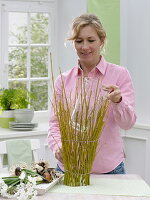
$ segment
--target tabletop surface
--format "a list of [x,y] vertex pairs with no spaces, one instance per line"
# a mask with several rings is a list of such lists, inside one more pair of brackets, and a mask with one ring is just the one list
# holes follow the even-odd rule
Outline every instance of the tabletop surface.
[[[72,193],[72,194],[68,192],[69,193],[53,193],[47,192],[43,195],[39,195],[37,199],[40,200],[51,200],[49,199],[58,200],[93,200],[150,200],[150,195],[149,197],[143,196],[144,197],[138,196],[140,197],[134,196],[120,196],[108,195],[94,194]],[[97,178],[107,179],[111,179],[129,180],[133,181],[134,180],[142,180],[142,178],[140,176],[131,174],[127,174],[123,175],[90,175]],[[5,200],[5,198],[4,197],[0,197],[0,200]]]

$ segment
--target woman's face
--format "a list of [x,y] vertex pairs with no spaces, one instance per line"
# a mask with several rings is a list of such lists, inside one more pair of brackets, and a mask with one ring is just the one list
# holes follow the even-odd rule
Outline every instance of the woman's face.
[[75,39],[74,44],[75,48],[80,61],[80,64],[93,65],[97,65],[99,61],[100,55],[100,48],[102,44],[102,43],[96,31],[92,26],[88,25],[86,26],[81,28],[78,37]]

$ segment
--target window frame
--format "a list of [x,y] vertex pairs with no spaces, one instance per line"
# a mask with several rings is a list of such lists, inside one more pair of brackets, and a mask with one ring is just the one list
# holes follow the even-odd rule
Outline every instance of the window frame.
[[[0,53],[0,86],[3,88],[8,88],[8,82],[14,81],[13,80],[12,78],[10,81],[8,81],[8,47],[11,47],[8,43],[8,26],[5,25],[8,24],[8,12],[31,12],[29,13],[36,12],[45,12],[50,14],[51,22],[50,33],[51,35],[49,43],[48,41],[49,53],[51,52],[53,56],[53,66],[57,66],[57,48],[56,50],[57,44],[57,14],[56,16],[57,1],[55,0],[48,0],[46,1],[0,1]],[[41,77],[40,80],[47,80],[48,82],[48,97],[51,97],[51,71],[50,62],[50,58],[48,55],[48,77]],[[41,121],[41,119],[46,119],[48,115],[50,108],[50,100],[48,103],[48,110],[42,111],[36,111],[35,114],[38,121]],[[28,81],[34,81],[39,80],[39,78],[35,78],[30,76],[30,80]],[[57,74],[57,67],[54,67],[54,74]],[[41,116],[40,118],[37,116]]]

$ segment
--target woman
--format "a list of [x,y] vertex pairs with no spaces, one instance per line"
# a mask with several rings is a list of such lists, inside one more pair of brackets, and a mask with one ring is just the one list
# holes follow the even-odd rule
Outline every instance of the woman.
[[[108,92],[108,98],[111,102],[110,106],[110,110],[108,114],[99,144],[100,151],[96,155],[92,168],[91,173],[100,173],[125,174],[124,163],[123,164],[124,158],[123,142],[120,133],[120,128],[126,130],[131,128],[134,124],[136,120],[136,115],[134,109],[134,93],[132,81],[130,76],[128,70],[121,66],[107,62],[101,54],[103,48],[106,40],[106,34],[100,21],[95,15],[91,14],[83,14],[73,20],[71,34],[68,40],[73,41],[74,46],[79,59],[78,62],[78,66],[76,66],[70,70],[62,74],[66,91],[70,91],[74,92],[75,84],[76,79],[82,77],[86,77],[92,80],[96,80],[101,79],[102,85],[104,90]],[[61,148],[61,143],[58,122],[54,113],[53,108],[50,119],[50,125],[48,137],[48,142],[49,146],[55,154],[55,156],[58,161],[58,165],[59,169],[64,170],[63,165],[63,160],[61,152],[58,147],[59,145]],[[55,83],[55,88],[58,94],[61,93],[61,79],[62,78],[58,77]],[[89,81],[89,84],[92,84],[92,81]],[[71,93],[66,92],[68,96]]]

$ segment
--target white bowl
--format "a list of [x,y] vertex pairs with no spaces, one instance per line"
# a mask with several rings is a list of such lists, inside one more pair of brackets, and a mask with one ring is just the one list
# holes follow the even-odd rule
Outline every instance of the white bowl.
[[15,121],[19,123],[30,123],[32,121],[34,114],[34,110],[30,109],[17,109],[15,110],[14,111]]

